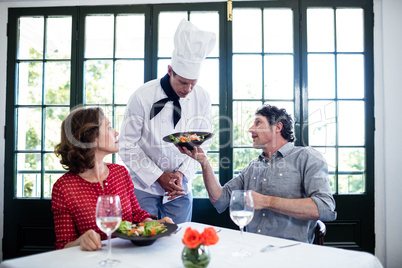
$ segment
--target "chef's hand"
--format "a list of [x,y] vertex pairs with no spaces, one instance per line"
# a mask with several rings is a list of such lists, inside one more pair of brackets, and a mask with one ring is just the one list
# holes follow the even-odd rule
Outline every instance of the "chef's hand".
[[184,176],[184,174],[179,171],[176,171],[176,172],[172,174],[175,176],[170,182],[175,184],[183,190],[174,190],[166,193],[165,196],[169,196],[168,200],[171,200],[179,196],[185,195],[184,190],[182,187],[182,183]]
[[175,174],[171,173],[164,172],[157,180],[158,182],[165,191],[166,192],[171,193],[175,191],[177,192],[181,191],[185,191],[184,190],[181,186],[182,186],[182,176],[180,180],[180,175],[176,174],[179,172],[173,173]]

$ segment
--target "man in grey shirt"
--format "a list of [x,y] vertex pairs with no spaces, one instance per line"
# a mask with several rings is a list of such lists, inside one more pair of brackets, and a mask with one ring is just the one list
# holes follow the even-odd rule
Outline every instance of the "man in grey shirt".
[[202,148],[195,147],[191,152],[185,148],[178,148],[183,153],[197,160],[201,165],[203,173],[203,178],[210,200],[220,214],[229,206],[231,191],[236,190],[251,190],[254,200],[255,212],[252,222],[247,226],[247,230],[251,232],[310,243],[314,240],[314,231],[318,220],[327,221],[332,221],[336,219],[335,202],[331,192],[328,177],[328,168],[325,160],[319,152],[310,147],[302,147],[294,146],[293,121],[285,109],[279,109],[274,106],[266,105],[256,111],[255,121],[249,130],[252,136],[254,148],[263,150],[260,156],[252,161],[239,175],[228,182],[222,187],[214,175],[212,168]]

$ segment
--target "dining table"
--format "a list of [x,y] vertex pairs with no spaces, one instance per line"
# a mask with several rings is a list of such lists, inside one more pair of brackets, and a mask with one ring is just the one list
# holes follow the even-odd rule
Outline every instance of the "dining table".
[[[267,267],[271,268],[302,267],[314,268],[319,267],[344,267],[379,268],[383,267],[377,257],[370,253],[305,243],[269,236],[246,232],[241,234],[239,230],[212,226],[218,231],[219,241],[214,245],[208,246],[210,254],[210,262],[207,268],[244,267]],[[207,227],[212,225],[194,222],[187,222],[178,225],[177,231],[167,236],[161,237],[152,244],[147,246],[136,246],[129,240],[118,238],[112,238],[112,258],[120,260],[118,268],[152,267],[174,268],[184,267],[181,257],[184,246],[182,241],[185,230],[190,227],[197,230],[201,233]],[[98,263],[107,257],[107,241],[103,241],[104,246],[100,250],[94,251],[82,251],[79,246],[12,259],[6,260],[0,263],[0,268],[78,268],[99,267]],[[252,256],[240,258],[232,256],[233,252],[237,251],[241,248],[249,252]]]

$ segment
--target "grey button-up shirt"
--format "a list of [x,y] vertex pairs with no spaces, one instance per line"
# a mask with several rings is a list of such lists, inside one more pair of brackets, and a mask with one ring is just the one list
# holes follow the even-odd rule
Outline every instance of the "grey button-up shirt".
[[[332,221],[336,219],[337,214],[335,211],[335,201],[332,195],[329,183],[327,163],[321,154],[311,147],[301,147],[295,146],[289,142],[276,151],[270,161],[266,161],[264,154],[253,160],[239,175],[228,182],[223,187],[223,192],[219,200],[213,204],[220,214],[229,206],[231,192],[238,189],[253,190],[261,194],[266,195],[293,199],[310,197],[316,204],[320,215],[319,219],[325,221]],[[310,243],[313,243],[316,221],[310,221],[298,219],[266,209],[261,210],[256,210],[252,221],[247,227],[247,231],[267,235]]]

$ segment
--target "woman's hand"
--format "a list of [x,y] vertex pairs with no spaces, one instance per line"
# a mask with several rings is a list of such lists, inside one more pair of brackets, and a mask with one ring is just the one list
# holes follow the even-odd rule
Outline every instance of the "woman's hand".
[[77,240],[79,240],[79,243],[81,250],[86,251],[94,251],[100,249],[102,246],[100,235],[98,233],[91,229],[92,230],[89,230],[80,236]]
[[[159,220],[155,220],[156,222],[163,223],[169,223],[174,224],[173,220],[169,217],[165,217]],[[147,222],[154,221],[154,220],[150,218],[147,218],[142,221],[143,223]]]
[[157,222],[162,223],[169,223],[174,224],[174,223],[170,217],[165,217],[159,220],[157,220]]
[[100,235],[93,230],[89,230],[83,234],[77,239],[66,244],[64,247],[65,248],[76,246],[80,246],[81,250],[86,251],[94,251],[100,249],[102,246]]

